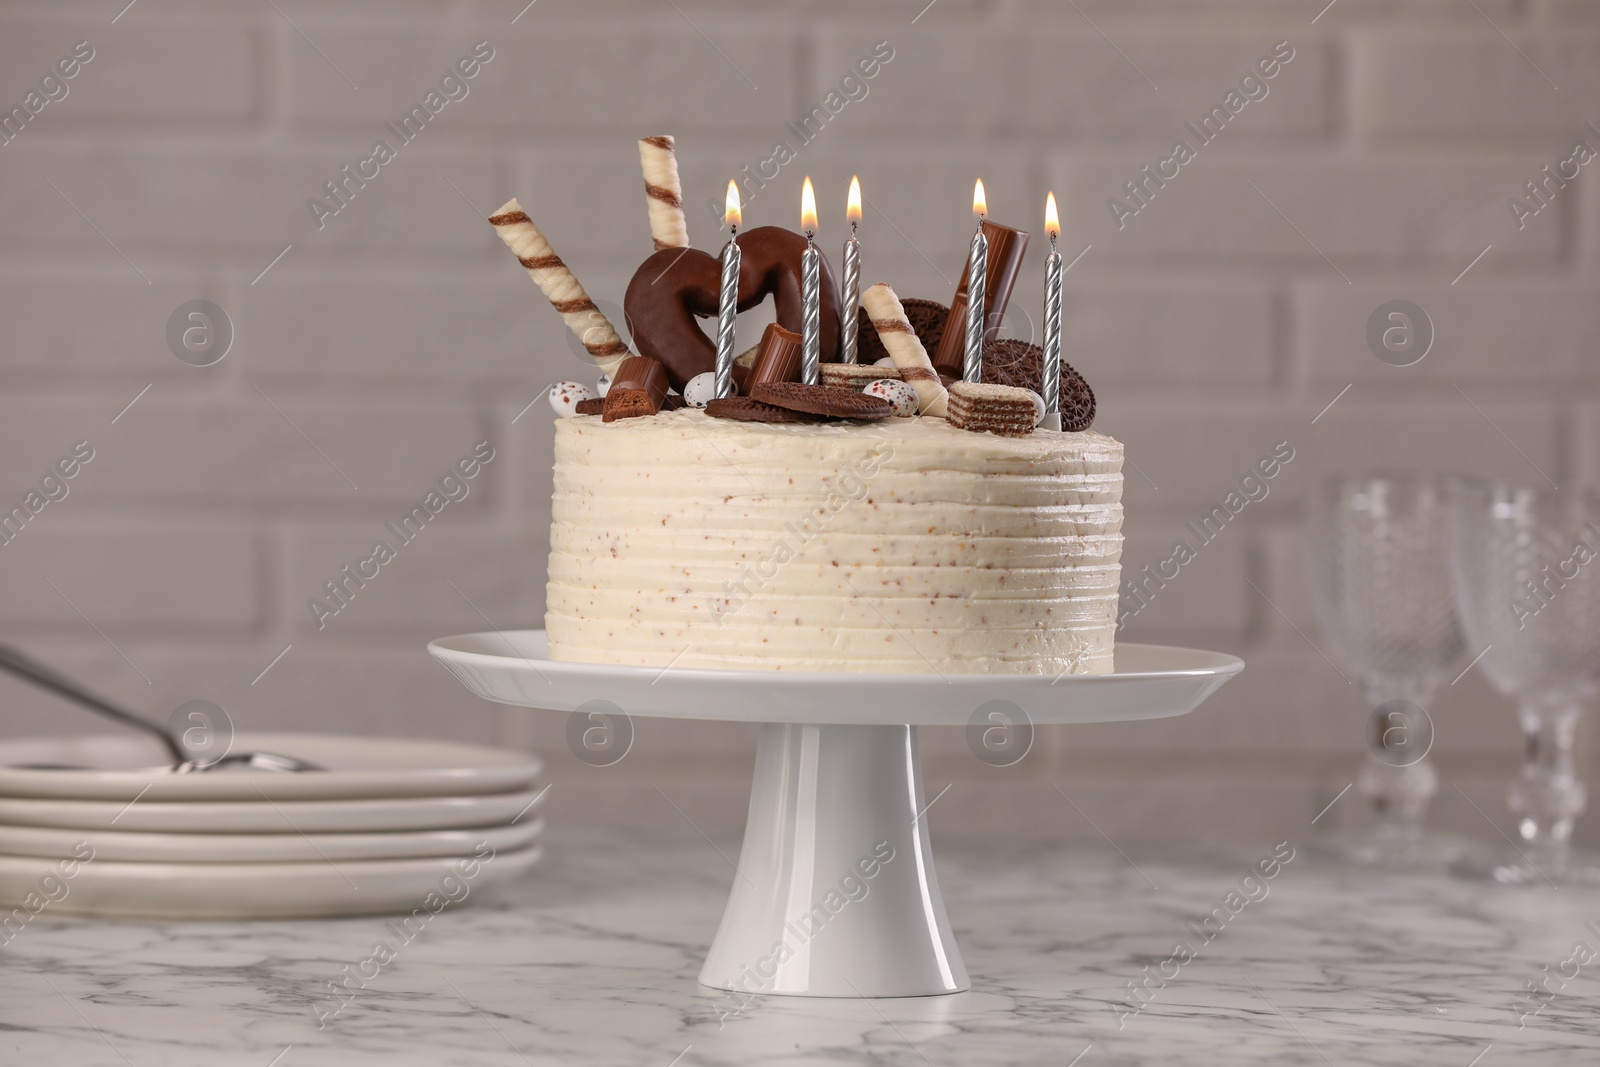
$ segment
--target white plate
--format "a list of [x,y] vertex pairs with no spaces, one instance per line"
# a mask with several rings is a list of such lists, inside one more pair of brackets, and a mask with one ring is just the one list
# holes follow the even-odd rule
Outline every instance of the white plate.
[[542,803],[543,791],[531,791],[479,796],[330,801],[202,802],[188,803],[139,799],[132,802],[46,799],[0,797],[0,824],[65,828],[89,834],[100,831],[233,834],[252,833],[352,833],[376,831],[448,830],[504,825]]
[[473,693],[495,702],[566,712],[584,707],[636,716],[729,721],[875,725],[968,725],[980,708],[993,701],[1005,701],[1034,723],[1084,723],[1169,717],[1188,713],[1242,669],[1243,661],[1232,655],[1174,647],[1118,643],[1113,673],[1098,675],[969,675],[739,671],[598,665],[548,660],[545,631],[527,630],[460,635],[432,641],[427,648]]
[[540,859],[540,847],[493,854],[470,876],[461,870],[462,858],[263,864],[195,864],[121,863],[97,859],[78,865],[71,878],[64,877],[57,863],[37,858],[0,857],[0,907],[31,913],[48,895],[57,898],[36,909],[42,916],[81,915],[112,918],[133,917],[205,920],[310,918],[422,911],[408,921],[412,930],[423,928],[432,917],[429,894],[440,894],[432,903],[456,897],[443,911],[469,903],[488,886],[515,876]]
[[95,859],[119,862],[198,863],[254,862],[310,862],[320,860],[402,859],[469,855],[483,841],[500,853],[530,847],[543,831],[543,819],[531,815],[512,825],[472,829],[414,832],[352,833],[169,834],[110,831],[80,831],[50,827],[0,825],[0,855],[54,859],[71,856],[81,841],[91,845]]
[[[156,739],[132,733],[27,739],[0,743],[0,796],[119,800],[125,803],[149,785],[145,800],[260,800],[263,792],[273,800],[296,800],[467,795],[529,790],[543,767],[531,754],[445,741],[307,734],[241,732],[235,737],[231,752],[264,751],[303,758],[327,768],[327,772],[285,773],[225,769],[174,776],[165,765],[166,751]],[[92,770],[37,770],[17,764],[61,764],[97,768]]]

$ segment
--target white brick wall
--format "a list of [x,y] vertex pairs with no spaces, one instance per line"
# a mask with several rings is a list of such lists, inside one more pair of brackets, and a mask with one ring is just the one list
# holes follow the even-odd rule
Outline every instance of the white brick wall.
[[[1520,231],[1504,203],[1600,121],[1600,4],[1585,0],[1207,0],[980,0],[740,5],[703,0],[538,0],[466,0],[236,3],[142,0],[124,13],[78,1],[10,4],[0,16],[0,105],[10,108],[81,39],[96,55],[0,154],[6,240],[0,244],[0,501],[17,497],[76,440],[91,440],[97,458],[0,556],[0,633],[161,717],[186,698],[217,700],[243,725],[452,736],[533,745],[550,758],[553,818],[684,831],[652,781],[709,833],[740,823],[752,729],[640,722],[635,750],[616,768],[588,769],[565,752],[561,720],[477,703],[425,657],[424,641],[450,631],[539,624],[548,515],[551,412],[537,398],[548,381],[581,374],[564,332],[480,218],[510,195],[519,195],[598,298],[615,303],[648,245],[633,137],[677,133],[694,240],[719,243],[704,204],[739,167],[759,161],[876,40],[890,40],[895,57],[749,207],[748,223],[793,225],[800,175],[816,179],[831,250],[845,181],[859,171],[867,194],[866,271],[909,294],[947,300],[965,252],[971,178],[985,177],[995,218],[1033,229],[1047,187],[1063,199],[1068,255],[1093,246],[1068,275],[1066,351],[1100,393],[1103,427],[1128,442],[1129,572],[1154,561],[1261,456],[1288,440],[1297,459],[1128,626],[1128,639],[1209,645],[1245,655],[1250,669],[1195,716],[1176,721],[1044,731],[1024,764],[1000,771],[972,760],[957,730],[926,735],[930,788],[955,785],[932,814],[942,833],[1084,839],[1095,834],[1050,788],[1055,780],[1115,839],[1251,839],[1300,827],[1354,776],[1364,710],[1359,693],[1322,660],[1304,589],[1298,507],[1319,472],[1374,467],[1474,472],[1524,479],[1600,480],[1600,312],[1600,170],[1586,169]],[[1517,737],[1506,702],[1470,673],[1436,707],[1441,771],[1501,822]],[[319,631],[305,604],[481,438],[498,452],[472,489]],[[1257,58],[1287,38],[1297,55],[1242,113],[1119,229],[1105,203],[1215,105]],[[495,49],[480,75],[320,229],[306,205],[481,39]],[[1417,300],[1435,321],[1435,349],[1415,368],[1386,367],[1365,350],[1366,316],[1392,298]],[[237,330],[232,352],[210,369],[180,364],[164,339],[171,310],[195,297],[223,305]],[[85,715],[1,678],[0,734],[100,727]],[[1014,307],[1018,332],[1037,322],[1043,241],[1035,240]],[[1487,837],[1480,817],[1447,787],[1438,821]],[[1600,815],[1579,832],[1600,843]]]

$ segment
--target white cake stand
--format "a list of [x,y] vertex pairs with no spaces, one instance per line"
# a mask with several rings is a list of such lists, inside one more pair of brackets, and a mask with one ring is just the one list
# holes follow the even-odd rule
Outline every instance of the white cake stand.
[[953,993],[969,988],[968,977],[952,937],[932,865],[917,744],[917,726],[971,726],[980,707],[1023,725],[1120,721],[1177,716],[1192,710],[1244,667],[1242,660],[1223,654],[1150,645],[1118,644],[1115,674],[1063,676],[803,673],[602,666],[549,660],[543,630],[466,634],[432,641],[428,648],[472,693],[494,702],[564,712],[594,709],[601,700],[631,716],[760,723],[756,763],[740,860],[721,923],[699,978],[704,985],[743,993],[847,997],[896,997]]

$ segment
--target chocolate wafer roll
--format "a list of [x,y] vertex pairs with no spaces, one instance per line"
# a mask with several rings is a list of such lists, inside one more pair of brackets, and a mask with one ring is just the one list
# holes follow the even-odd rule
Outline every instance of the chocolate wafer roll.
[[639,151],[647,196],[651,234],[656,249],[687,247],[689,243],[682,200],[682,190],[675,155],[675,139],[669,135],[658,135],[639,139]]
[[585,290],[521,207],[514,197],[489,218],[502,240],[513,252],[558,313],[594,359],[601,373],[614,377],[620,364],[632,354],[607,318],[598,309]]
[[948,394],[908,319],[902,304],[892,288],[885,283],[877,283],[861,294],[862,307],[870,314],[873,326],[904,381],[916,391],[920,404],[920,414],[942,418],[947,412]]

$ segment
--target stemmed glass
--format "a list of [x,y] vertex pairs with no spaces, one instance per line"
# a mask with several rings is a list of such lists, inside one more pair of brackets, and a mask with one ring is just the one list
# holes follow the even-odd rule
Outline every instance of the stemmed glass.
[[1450,485],[1450,553],[1456,600],[1471,647],[1485,649],[1477,663],[1500,693],[1514,699],[1525,740],[1523,768],[1508,790],[1508,805],[1517,816],[1522,844],[1506,856],[1470,859],[1465,868],[1508,884],[1571,882],[1600,883],[1600,863],[1569,846],[1574,819],[1585,808],[1585,788],[1574,773],[1572,744],[1583,704],[1600,689],[1600,490],[1561,491],[1460,479]]
[[1329,837],[1322,846],[1357,862],[1399,868],[1441,868],[1462,850],[1456,839],[1425,830],[1422,817],[1437,788],[1437,775],[1426,759],[1433,727],[1426,711],[1437,687],[1464,647],[1454,608],[1446,552],[1446,490],[1440,482],[1424,477],[1334,476],[1318,484],[1308,506],[1307,561],[1313,607],[1322,630],[1337,655],[1357,677],[1373,710],[1368,723],[1368,757],[1356,783],[1374,811],[1374,824],[1366,831]]

